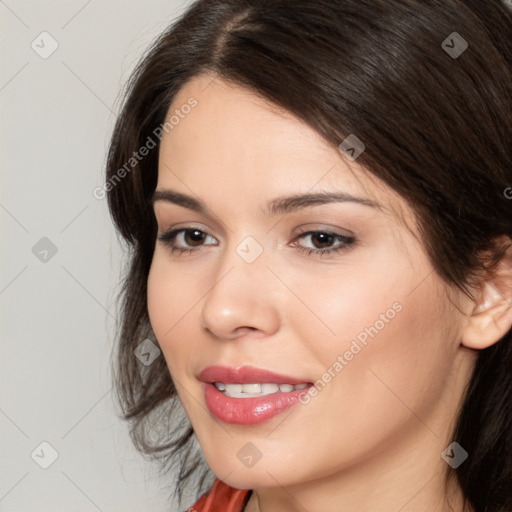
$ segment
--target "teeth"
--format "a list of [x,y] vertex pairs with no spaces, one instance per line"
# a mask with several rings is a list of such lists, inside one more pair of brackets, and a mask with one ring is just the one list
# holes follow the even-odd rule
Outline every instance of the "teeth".
[[247,393],[261,393],[261,384],[253,383],[255,384],[242,384],[241,389],[242,392]]
[[308,385],[304,383],[297,385],[286,384],[262,383],[250,383],[238,384],[215,382],[214,385],[219,391],[223,391],[226,396],[237,398],[247,398],[264,396],[278,392],[290,392],[303,389]]
[[261,392],[265,394],[269,394],[273,393],[278,392],[280,388],[277,384],[268,383],[265,383],[261,384]]
[[240,384],[225,384],[226,389],[225,390],[226,393],[236,394],[237,393],[241,393],[242,391],[242,385]]

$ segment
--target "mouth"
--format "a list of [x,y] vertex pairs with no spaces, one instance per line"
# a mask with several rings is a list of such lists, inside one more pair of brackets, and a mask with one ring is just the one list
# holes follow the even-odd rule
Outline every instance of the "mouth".
[[307,381],[257,368],[245,366],[238,369],[218,366],[211,366],[204,369],[197,378],[204,383],[204,396],[206,404],[211,414],[217,419],[226,423],[242,425],[252,425],[268,421],[299,402],[301,395],[306,392],[313,384]]

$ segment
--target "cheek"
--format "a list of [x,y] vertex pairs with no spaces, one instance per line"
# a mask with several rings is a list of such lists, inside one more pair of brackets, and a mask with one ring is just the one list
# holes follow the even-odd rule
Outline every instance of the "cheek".
[[383,299],[375,300],[363,310],[356,307],[348,308],[346,317],[338,323],[339,332],[344,333],[340,344],[331,353],[330,358],[333,362],[338,355],[343,355],[343,366],[336,393],[343,395],[343,400],[356,410],[363,405],[372,410],[377,421],[392,424],[400,417],[405,418],[410,412],[409,407],[420,415],[427,415],[443,392],[443,383],[449,375],[451,362],[448,346],[454,346],[454,332],[448,325],[453,322],[442,312],[440,304],[436,301],[434,291],[428,284],[422,288],[409,296],[405,290],[382,294]]
[[160,263],[159,259],[155,253],[148,277],[147,288],[147,294],[148,312],[152,328],[157,338],[161,343],[164,333],[172,327],[173,315],[168,313],[175,311],[176,301],[177,303],[176,294],[172,293],[166,278],[165,266]]
[[[437,299],[436,287],[426,282],[413,293],[405,282],[382,288],[379,294],[373,286],[356,285],[346,280],[343,294],[334,288],[323,287],[324,294],[310,292],[308,306],[317,307],[318,314],[336,332],[335,336],[327,330],[318,328],[319,323],[316,318],[303,319],[301,325],[295,324],[303,344],[308,344],[303,356],[314,362],[317,394],[300,411],[301,425],[307,438],[323,441],[303,443],[303,439],[294,440],[295,448],[289,451],[299,450],[305,460],[317,461],[324,456],[327,468],[336,461],[355,461],[366,454],[400,438],[423,422],[436,431],[436,419],[432,419],[451,368],[446,346],[455,335],[454,330],[446,326],[454,321],[442,312],[448,307]],[[285,440],[286,429],[282,428],[282,433]]]
[[450,347],[455,347],[456,335],[448,301],[440,298],[440,284],[433,275],[423,281],[424,276],[402,261],[401,269],[391,269],[388,265],[368,264],[365,271],[353,269],[341,278],[328,276],[305,283],[297,280],[292,285],[305,304],[295,303],[287,309],[289,324],[294,326],[296,339],[300,339],[309,360],[318,362],[313,368],[318,378],[325,382],[329,393],[323,393],[325,401],[332,392],[337,398],[356,410],[363,404],[373,403],[376,410],[395,410],[403,406],[396,394],[405,402],[423,407],[431,406],[442,391],[443,381],[450,372]]
[[193,286],[198,281],[186,273],[178,271],[167,264],[164,256],[160,255],[157,250],[154,257],[148,277],[147,288],[147,298],[149,319],[154,333],[159,342],[170,369],[174,371],[170,364],[179,357],[170,358],[168,353],[173,352],[173,356],[182,347],[192,350],[191,343],[195,337],[188,337],[187,343],[178,343],[177,341],[183,338],[195,310],[194,306],[201,295]]
[[338,350],[350,349],[350,341],[358,336],[363,342],[368,335],[364,333],[376,323],[379,331],[387,329],[388,324],[401,314],[396,310],[407,301],[406,297],[418,279],[410,259],[393,245],[384,243],[370,248],[360,249],[356,256],[348,253],[346,259],[342,264],[331,267],[322,267],[306,276],[302,273],[293,276],[293,281],[289,281],[290,286],[303,301],[302,316],[304,323],[321,330],[324,340],[322,346],[334,345]]
[[362,261],[344,268],[307,277],[302,274],[287,280],[290,286],[300,300],[289,300],[283,310],[284,316],[288,315],[287,323],[296,329],[295,334],[326,368],[336,360],[337,356],[352,348],[354,352],[359,349],[352,343],[356,341],[363,350],[372,340],[384,337],[386,332],[390,331],[390,325],[400,323],[407,294],[410,290],[411,276],[386,268],[377,261],[368,262]]

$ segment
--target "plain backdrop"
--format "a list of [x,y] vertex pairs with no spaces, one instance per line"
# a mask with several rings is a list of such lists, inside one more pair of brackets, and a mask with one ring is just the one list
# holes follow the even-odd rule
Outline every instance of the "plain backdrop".
[[118,107],[121,88],[134,65],[151,41],[191,3],[183,0],[81,0],[45,1],[0,0],[0,109],[1,129],[0,168],[1,172],[0,201],[1,258],[0,277],[0,512],[154,512],[178,510],[167,501],[171,479],[158,478],[155,468],[134,450],[127,433],[127,425],[118,418],[112,396],[110,362],[115,314],[114,299],[122,255],[107,210],[106,201],[94,198],[93,189],[102,183],[106,151]]

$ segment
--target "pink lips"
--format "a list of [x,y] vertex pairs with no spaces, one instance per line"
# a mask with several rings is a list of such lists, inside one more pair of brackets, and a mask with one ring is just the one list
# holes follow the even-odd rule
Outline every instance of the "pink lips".
[[[222,421],[227,423],[245,425],[254,425],[269,420],[297,403],[301,394],[306,393],[312,383],[265,370],[247,366],[238,369],[219,366],[211,366],[204,369],[197,378],[205,383],[204,395],[207,407],[213,416]],[[214,386],[213,382],[219,382],[227,384],[268,383],[297,385],[302,384],[308,384],[304,389],[288,392],[278,392],[259,397],[243,398],[228,397]]]

